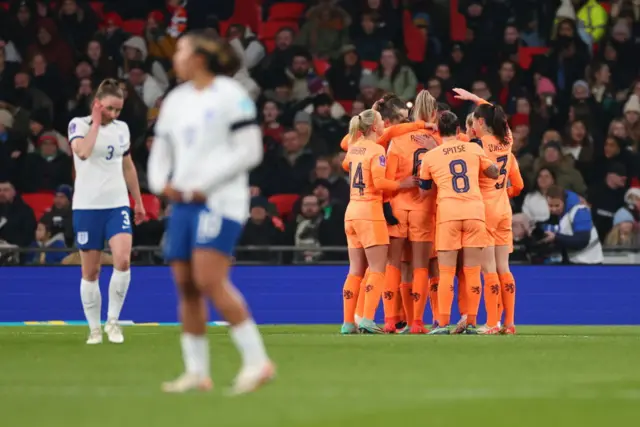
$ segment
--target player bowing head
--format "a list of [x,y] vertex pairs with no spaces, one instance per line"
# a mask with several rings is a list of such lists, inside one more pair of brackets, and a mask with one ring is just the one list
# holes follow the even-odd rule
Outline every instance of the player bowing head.
[[508,144],[507,137],[509,133],[508,126],[507,117],[504,111],[500,106],[496,106],[489,104],[484,104],[477,106],[473,114],[474,119],[473,124],[474,133],[481,138],[486,135],[490,135],[494,137],[503,144]]
[[274,377],[274,367],[268,357],[260,334],[242,296],[231,282],[229,275],[233,251],[249,212],[248,172],[260,163],[263,154],[261,134],[256,119],[256,107],[246,91],[239,83],[227,76],[234,74],[239,62],[234,50],[224,41],[213,37],[206,32],[188,32],[179,39],[173,61],[177,76],[185,82],[173,90],[163,102],[156,125],[154,143],[150,153],[148,169],[149,183],[151,190],[168,198],[173,204],[167,227],[166,259],[170,265],[178,288],[180,312],[183,332],[181,341],[185,372],[175,380],[163,384],[163,391],[179,393],[194,389],[207,391],[211,388],[208,341],[206,337],[207,309],[206,301],[211,300],[218,313],[230,324],[231,337],[242,358],[241,369],[234,382],[232,394],[251,392]]
[[73,153],[76,175],[72,205],[73,213],[73,225],[82,265],[81,298],[90,331],[87,344],[98,344],[102,342],[102,333],[100,325],[101,297],[98,279],[104,242],[108,242],[113,255],[114,267],[109,286],[109,303],[105,330],[111,343],[122,343],[124,339],[118,320],[131,279],[130,262],[132,243],[132,226],[130,212],[129,191],[135,202],[135,223],[141,222],[145,217],[136,170],[130,154],[130,133],[126,123],[116,120],[122,110],[124,96],[116,80],[108,79],[100,84],[93,101],[91,116],[73,118],[69,124],[69,139]]
[[393,93],[386,93],[380,100],[375,103],[373,109],[378,111],[381,115],[386,127],[392,125],[407,122],[409,115],[409,110],[406,105],[398,96]]

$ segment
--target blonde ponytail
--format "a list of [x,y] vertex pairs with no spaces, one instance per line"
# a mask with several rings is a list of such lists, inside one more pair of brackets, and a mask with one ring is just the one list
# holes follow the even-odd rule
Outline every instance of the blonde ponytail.
[[417,95],[413,109],[413,120],[420,120],[431,123],[434,123],[437,117],[437,101],[427,90],[423,90]]
[[368,109],[357,115],[351,118],[349,125],[349,144],[352,144],[357,138],[359,132],[365,135],[369,134],[372,128],[375,123],[378,112],[372,109]]
[[97,90],[95,95],[97,99],[101,99],[107,96],[115,96],[113,97],[124,99],[124,94],[117,80],[109,78],[101,82]]

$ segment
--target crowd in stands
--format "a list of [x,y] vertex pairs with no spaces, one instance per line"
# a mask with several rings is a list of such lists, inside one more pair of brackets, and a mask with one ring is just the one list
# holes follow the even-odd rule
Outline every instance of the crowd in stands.
[[[18,0],[0,3],[0,245],[73,247],[70,207],[74,172],[66,130],[70,118],[90,115],[91,94],[104,77],[119,78],[126,97],[121,117],[130,127],[133,155],[143,191],[147,191],[146,163],[154,138],[154,124],[164,97],[176,84],[170,62],[179,35],[190,28],[208,28],[229,39],[243,60],[235,78],[244,85],[258,105],[264,137],[264,161],[251,175],[251,214],[240,242],[241,246],[288,245],[306,248],[285,257],[285,262],[312,262],[344,259],[345,253],[318,251],[322,246],[344,246],[343,217],[350,192],[338,144],[347,131],[348,118],[370,107],[387,91],[410,103],[423,88],[464,118],[473,106],[454,99],[450,89],[461,86],[502,107],[509,115],[514,138],[513,151],[518,159],[527,190],[512,203],[518,220],[529,230],[550,219],[544,194],[553,183],[578,194],[590,208],[600,238],[607,246],[632,247],[640,244],[640,135],[640,2],[633,0],[377,0],[256,1],[166,0],[106,1],[102,2]],[[134,232],[134,246],[160,246],[168,207],[149,195],[149,219]],[[273,251],[239,251],[238,260],[275,261]],[[59,262],[67,252],[21,256],[21,262]],[[139,257],[159,262],[161,254],[153,253]]]

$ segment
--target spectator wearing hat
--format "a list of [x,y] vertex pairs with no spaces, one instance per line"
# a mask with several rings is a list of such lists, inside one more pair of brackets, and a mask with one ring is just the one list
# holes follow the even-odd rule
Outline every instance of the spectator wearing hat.
[[605,239],[605,246],[612,247],[622,247],[635,248],[640,242],[640,189],[636,188],[630,188],[625,194],[625,205],[616,211],[613,220],[613,227]]
[[399,51],[392,48],[387,48],[382,51],[378,68],[375,73],[377,74],[378,82],[377,87],[384,92],[388,92],[395,93],[402,101],[409,101],[414,99],[416,95],[417,79],[412,69],[401,62]]
[[331,110],[334,103],[333,99],[327,94],[322,93],[316,96],[313,101],[312,126],[313,132],[317,134],[319,138],[325,141],[327,145],[327,149],[329,153],[336,153],[339,149],[339,144],[341,140],[347,132],[342,122],[332,117]]
[[28,146],[27,151],[31,153],[36,151],[39,139],[44,136],[53,136],[57,143],[58,149],[65,154],[71,156],[71,149],[67,139],[53,128],[49,112],[43,109],[32,111],[30,119],[30,135],[28,139]]
[[104,15],[99,32],[96,37],[100,40],[104,49],[106,56],[116,63],[120,63],[123,61],[122,54],[122,46],[130,37],[130,35],[122,30],[123,20],[119,14],[115,12],[107,12]]
[[360,81],[360,89],[361,99],[365,106],[365,108],[371,108],[375,102],[380,99],[380,92],[381,92],[378,88],[378,79],[376,74],[363,74]]
[[256,182],[260,183],[263,193],[266,197],[276,194],[300,194],[310,185],[310,175],[315,165],[315,158],[310,149],[304,146],[297,129],[287,129],[283,134],[282,146],[276,150],[266,153],[263,163],[255,172]]
[[98,29],[98,19],[93,10],[86,4],[79,6],[76,0],[63,0],[60,4],[58,15],[58,19],[60,23],[60,30],[63,37],[71,42],[73,48],[77,51],[85,51],[87,42]]
[[311,151],[316,157],[326,155],[328,151],[328,145],[319,132],[314,131],[312,116],[305,111],[298,111],[294,118],[294,128],[296,129],[304,147]]
[[73,167],[71,157],[58,149],[58,142],[55,134],[45,132],[37,139],[35,151],[27,155],[23,172],[23,190],[26,192],[53,191],[59,186],[65,184],[70,185],[72,182],[72,171]]
[[24,159],[24,155],[26,152],[26,140],[22,138],[14,132],[12,130],[14,122],[14,118],[8,110],[0,109],[0,182],[10,181],[15,185],[20,184],[20,176]]
[[139,36],[132,36],[122,46],[122,53],[123,61],[122,65],[118,70],[118,76],[122,78],[128,78],[132,63],[141,63],[145,64],[145,68],[154,79],[163,91],[167,89],[169,85],[169,78],[162,64],[157,60],[150,58],[145,40]]
[[162,97],[164,93],[162,86],[154,77],[147,72],[147,68],[143,62],[137,61],[128,61],[128,74],[127,81],[134,89],[143,101],[147,108],[152,108],[158,99]]
[[624,116],[623,120],[629,137],[632,141],[633,147],[636,152],[640,152],[640,97],[634,93],[628,99],[624,106],[623,112]]
[[283,240],[283,226],[281,222],[275,218],[272,218],[268,211],[269,204],[266,198],[261,196],[256,196],[251,199],[250,210],[250,216],[244,228],[238,244],[238,246],[261,246],[266,248],[261,251],[242,251],[240,250],[236,252],[236,259],[240,261],[265,262],[273,262],[277,261],[278,253],[270,250],[268,247],[282,244]]
[[16,192],[15,188],[10,182],[0,180],[0,240],[21,247],[28,247],[32,242],[36,226],[36,222],[33,210],[28,206]]
[[623,163],[615,163],[610,165],[606,175],[602,181],[595,183],[589,188],[588,195],[588,200],[591,205],[593,221],[601,240],[605,238],[613,226],[613,217],[617,210],[624,206],[624,197],[628,187],[628,172]]
[[74,237],[72,219],[72,207],[73,188],[69,185],[64,184],[59,186],[56,190],[52,207],[46,212],[39,221],[46,224],[53,234],[63,233],[67,246],[73,246]]
[[378,61],[380,53],[389,42],[388,37],[385,31],[377,26],[374,17],[371,13],[363,13],[360,19],[360,23],[358,28],[354,29],[353,42],[356,48],[359,58],[364,61]]
[[572,161],[564,157],[562,153],[562,144],[558,141],[549,141],[541,147],[541,157],[535,160],[534,165],[534,170],[539,170],[544,167],[551,169],[555,173],[556,179],[556,184],[568,190],[576,193],[580,195],[586,194],[587,188],[584,179],[578,170],[574,166]]
[[344,45],[341,50],[341,56],[335,60],[332,66],[326,73],[326,77],[334,97],[339,100],[354,100],[359,93],[359,86],[363,71],[355,45]]
[[38,52],[43,54],[48,64],[54,64],[58,69],[63,79],[70,78],[73,72],[74,61],[73,58],[73,52],[71,48],[63,39],[54,20],[50,18],[43,18],[38,21],[37,28],[37,41],[29,47],[29,57],[33,57],[34,54]]
[[4,40],[0,40],[0,93],[12,90],[13,86],[14,77],[17,72],[19,68],[19,64],[7,61],[7,45],[1,43],[5,43]]

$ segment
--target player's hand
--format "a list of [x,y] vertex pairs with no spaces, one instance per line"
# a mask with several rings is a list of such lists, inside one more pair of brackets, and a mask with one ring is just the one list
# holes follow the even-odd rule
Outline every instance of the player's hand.
[[437,143],[436,141],[432,136],[428,135],[413,135],[412,138],[415,141],[422,147],[427,149],[428,150],[432,150],[432,149],[437,147]]
[[390,202],[387,202],[383,204],[383,213],[386,221],[388,225],[397,225],[400,223],[394,215]]
[[438,127],[437,124],[433,123],[424,122],[424,128],[431,131],[436,132],[438,131]]
[[97,124],[99,124],[98,125],[102,123],[102,119],[104,108],[99,100],[95,99],[93,103],[92,108],[91,116],[92,120],[92,123]]
[[399,189],[406,189],[413,188],[418,186],[419,181],[418,177],[412,176],[410,176],[399,182]]
[[545,231],[545,237],[540,241],[543,243],[550,243],[554,241],[555,239],[556,234],[554,232],[550,231]]
[[455,94],[455,98],[460,100],[467,101],[477,102],[480,98],[472,93],[464,89],[460,88],[454,88],[452,89]]
[[134,209],[134,221],[136,225],[140,224],[146,220],[146,211],[142,203],[136,203]]
[[168,199],[170,201],[175,203],[177,202],[181,202],[182,200],[182,194],[178,191],[168,185],[163,189],[162,195]]

